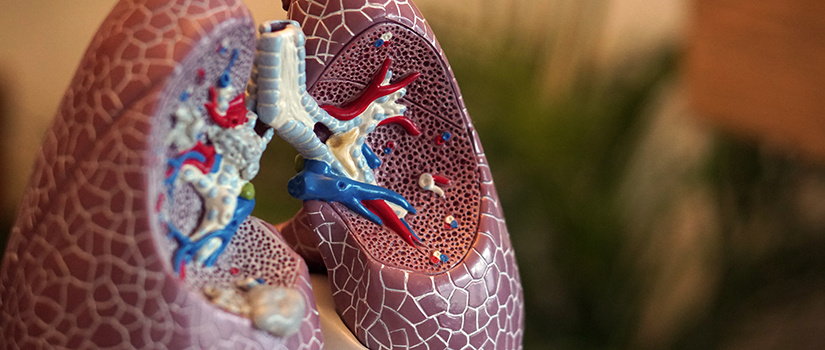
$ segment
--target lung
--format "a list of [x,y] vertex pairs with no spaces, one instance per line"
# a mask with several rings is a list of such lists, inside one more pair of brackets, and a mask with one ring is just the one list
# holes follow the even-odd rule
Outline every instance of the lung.
[[[395,347],[453,349],[465,348],[508,349],[522,348],[524,302],[517,265],[491,174],[478,136],[469,117],[450,66],[434,35],[417,8],[409,1],[346,0],[321,2],[296,0],[285,2],[289,9],[289,18],[302,26],[305,35],[306,83],[308,92],[320,105],[347,106],[360,99],[388,60],[393,78],[386,84],[393,84],[416,73],[416,78],[406,86],[406,94],[397,101],[407,108],[402,115],[420,130],[419,136],[399,124],[380,126],[366,136],[365,144],[373,150],[381,164],[373,170],[376,184],[403,196],[416,210],[415,214],[406,213],[404,220],[419,240],[412,245],[388,225],[379,225],[340,201],[307,200],[301,212],[282,229],[285,239],[313,266],[322,265],[327,271],[337,310],[344,322],[364,345],[372,349],[389,349]],[[432,178],[429,189],[423,181]]]
[[[192,261],[198,248],[187,253],[183,244],[170,235],[170,222],[183,228],[186,236],[208,216],[204,197],[185,181],[169,182],[170,161],[182,153],[168,140],[185,115],[179,112],[181,105],[191,105],[204,131],[217,122],[204,118],[213,86],[243,92],[251,72],[256,46],[256,27],[243,3],[234,0],[165,2],[132,0],[119,2],[101,26],[81,62],[40,151],[9,242],[0,273],[0,327],[3,331],[1,349],[67,348],[154,349],[321,349],[322,340],[307,268],[302,259],[285,244],[275,228],[253,217],[239,216],[222,252],[209,269]],[[255,283],[264,286],[253,294],[260,300],[278,299],[279,292],[303,308],[290,309],[298,323],[281,337],[260,329],[256,325],[280,331],[270,323],[255,321],[255,316],[268,315],[274,310],[249,307],[245,294]],[[199,137],[209,147],[227,133]],[[223,165],[237,165],[225,151]],[[210,227],[205,233],[219,232],[221,227]],[[182,148],[190,148],[182,137],[178,142]],[[239,281],[249,283],[236,292]],[[182,263],[176,263],[175,256],[183,256]],[[246,167],[246,177],[254,170]]]

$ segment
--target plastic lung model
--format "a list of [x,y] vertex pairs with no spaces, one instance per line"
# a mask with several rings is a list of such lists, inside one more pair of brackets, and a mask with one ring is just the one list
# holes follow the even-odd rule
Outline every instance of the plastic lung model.
[[168,349],[320,349],[322,341],[306,265],[285,243],[275,228],[249,215],[254,204],[254,188],[249,182],[257,173],[258,160],[272,134],[256,131],[257,117],[246,109],[244,92],[252,67],[257,35],[247,9],[237,0],[166,2],[136,0],[119,2],[98,31],[83,59],[43,145],[5,254],[0,275],[0,324],[3,334],[3,349],[57,348]]
[[[283,1],[293,21],[266,22],[256,31],[247,9],[237,0],[191,1],[120,0],[99,29],[83,59],[44,142],[23,201],[0,269],[0,322],[4,349],[54,348],[237,349],[318,349],[323,346],[319,316],[312,294],[307,264],[328,271],[334,302],[344,324],[368,348],[459,349],[520,349],[524,322],[522,291],[515,259],[487,162],[446,59],[418,10],[407,0]],[[303,156],[302,170],[287,184],[290,194],[306,202],[294,219],[276,228],[250,215],[255,203],[254,184],[260,158],[274,132],[291,143]]]
[[[313,266],[326,267],[337,311],[346,325],[367,348],[459,348],[520,349],[523,331],[523,298],[516,261],[486,158],[466,110],[451,69],[432,32],[411,1],[345,0],[323,2],[298,0],[284,2],[294,23],[281,22],[265,25],[259,49],[256,93],[260,118],[296,147],[304,157],[304,169],[289,183],[290,194],[305,201],[303,210],[282,229],[286,240]],[[296,31],[299,24],[305,35]]]

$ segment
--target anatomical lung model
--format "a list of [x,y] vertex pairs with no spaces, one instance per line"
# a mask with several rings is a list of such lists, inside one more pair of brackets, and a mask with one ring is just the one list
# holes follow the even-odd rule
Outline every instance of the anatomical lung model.
[[[318,313],[308,270],[326,272],[335,308],[344,326],[369,349],[519,349],[523,330],[523,301],[517,266],[486,159],[447,61],[429,27],[410,1],[390,0],[283,1],[291,20],[266,22],[256,28],[240,1],[131,1],[120,1],[93,40],[64,99],[39,156],[4,258],[0,283],[0,324],[5,342],[0,348],[317,349],[325,346],[319,320],[337,316]],[[291,195],[304,201],[304,207],[291,221],[275,226],[251,216],[257,195],[252,181],[263,181],[258,162],[272,137],[285,138],[300,154],[300,172],[286,184]]]

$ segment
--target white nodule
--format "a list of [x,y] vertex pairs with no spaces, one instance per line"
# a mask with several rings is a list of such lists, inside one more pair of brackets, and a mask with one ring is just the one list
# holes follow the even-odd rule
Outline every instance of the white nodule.
[[429,173],[424,173],[419,177],[419,181],[418,183],[421,188],[427,190],[431,191],[437,194],[442,197],[446,196],[445,195],[444,190],[439,187],[435,184],[433,175]]
[[276,336],[284,337],[293,334],[298,331],[302,323],[306,309],[306,303],[303,297],[296,289],[279,286],[259,286],[254,288],[250,291],[248,296],[251,310],[250,317],[255,326]]

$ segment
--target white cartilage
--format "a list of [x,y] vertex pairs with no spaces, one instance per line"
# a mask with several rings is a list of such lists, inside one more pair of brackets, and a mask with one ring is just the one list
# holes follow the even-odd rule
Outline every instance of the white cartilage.
[[432,174],[427,173],[423,173],[419,178],[419,182],[418,183],[421,188],[427,190],[431,191],[437,194],[442,197],[445,197],[445,194],[443,190],[435,184],[434,178]]
[[315,123],[321,122],[334,133],[346,131],[360,124],[360,118],[355,118],[349,121],[339,121],[320,108],[316,102],[306,91],[304,35],[295,21],[273,21],[261,25],[261,33],[255,63],[257,78],[252,86],[255,94],[255,108],[260,120],[273,127],[280,136],[295,147],[304,158],[319,160],[329,164],[336,170],[343,172],[343,168],[330,152],[326,145],[317,138],[314,132]]
[[[261,121],[273,127],[280,136],[292,145],[306,159],[318,160],[328,164],[335,172],[366,183],[375,183],[374,175],[363,156],[362,147],[368,134],[384,119],[390,116],[403,115],[407,107],[396,102],[406,93],[405,88],[371,102],[364,112],[349,121],[338,120],[322,109],[308,93],[306,87],[304,35],[297,23],[293,21],[273,21],[262,24],[259,29],[261,36],[259,40],[252,82],[249,86],[249,107],[254,107]],[[314,130],[317,123],[323,124],[336,136],[324,143],[317,137]],[[390,71],[384,78],[384,84],[388,84],[392,75]],[[348,135],[346,144],[339,142],[344,134]],[[330,141],[334,143],[335,151]]]

